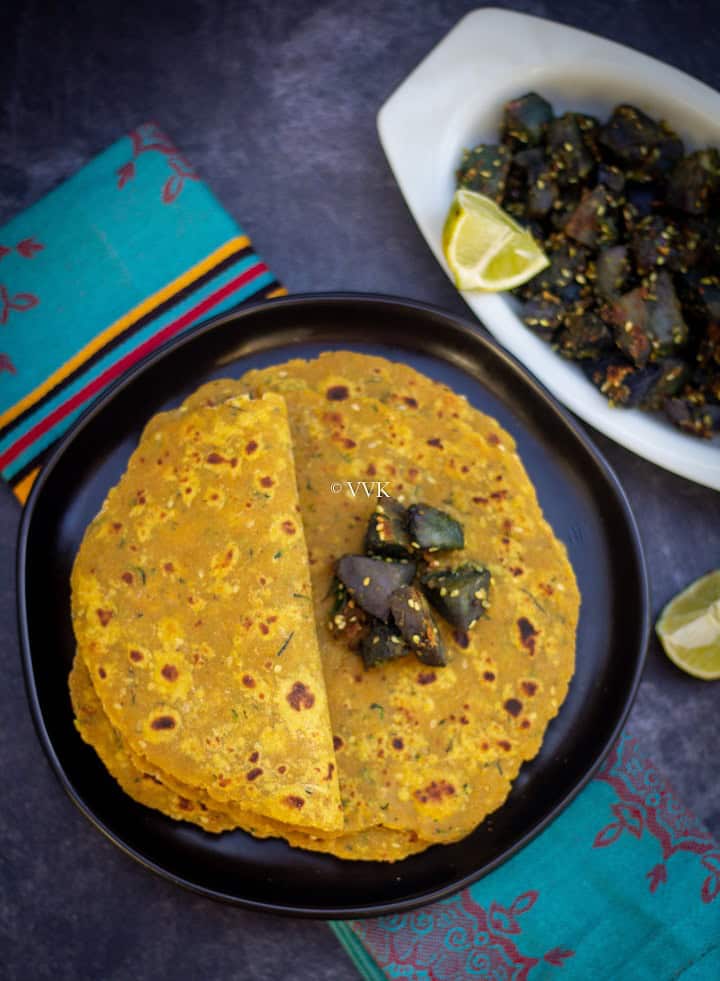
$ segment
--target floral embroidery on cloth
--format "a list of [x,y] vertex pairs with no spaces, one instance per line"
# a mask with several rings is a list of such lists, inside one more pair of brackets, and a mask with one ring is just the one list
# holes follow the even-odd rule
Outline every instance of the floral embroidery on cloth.
[[[12,312],[24,312],[34,307],[40,302],[36,295],[25,292],[12,293],[4,284],[0,283],[0,325],[6,325]],[[24,259],[32,259],[36,253],[43,250],[44,246],[32,237],[24,239],[12,246],[0,245],[0,260],[14,251]],[[0,373],[6,371],[12,374],[16,374],[16,369],[8,354],[1,353],[0,358]]]
[[136,162],[142,153],[157,152],[164,155],[168,166],[172,172],[163,186],[161,195],[163,203],[168,204],[175,200],[181,192],[186,180],[200,180],[191,165],[156,124],[151,122],[140,126],[129,134],[133,150],[132,158],[117,169],[117,186],[121,189],[136,175]]
[[[678,968],[698,960],[713,978],[720,976],[710,965],[718,964],[717,920],[710,906],[720,893],[720,848],[709,833],[680,802],[653,765],[641,755],[634,740],[624,734],[616,744],[587,789],[543,835],[491,876],[453,896],[408,914],[334,925],[338,936],[351,952],[358,940],[385,978],[418,981],[455,981],[478,978],[500,981],[540,981],[546,978],[616,977],[617,964],[650,957],[658,978],[676,977]],[[613,951],[613,966],[606,971],[603,945],[586,939],[600,921],[611,927],[614,916],[618,918],[617,947]],[[627,898],[618,896],[618,874],[626,874]],[[659,936],[647,936],[645,926],[657,919]],[[612,845],[623,837],[631,851]],[[667,929],[667,950],[661,939]],[[672,934],[677,924],[681,934]]]
[[522,932],[519,918],[533,907],[539,899],[539,891],[531,890],[520,895],[507,907],[493,901],[487,910],[472,899],[466,889],[460,894],[417,911],[399,915],[391,915],[375,920],[354,921],[352,927],[382,970],[387,970],[390,977],[406,977],[422,981],[445,981],[452,978],[488,978],[521,981],[528,979],[533,968],[542,963],[560,968],[575,952],[556,946],[540,956],[531,956],[521,951],[518,938]]
[[596,777],[611,785],[619,800],[610,806],[614,820],[601,829],[594,839],[593,848],[609,847],[625,833],[640,839],[646,831],[656,838],[662,848],[662,860],[646,873],[650,890],[653,894],[668,877],[667,864],[670,858],[681,851],[697,855],[708,874],[701,887],[701,898],[704,903],[711,903],[720,894],[720,853],[714,840],[677,798],[670,787],[651,762],[640,756],[635,740],[626,736],[614,746]]

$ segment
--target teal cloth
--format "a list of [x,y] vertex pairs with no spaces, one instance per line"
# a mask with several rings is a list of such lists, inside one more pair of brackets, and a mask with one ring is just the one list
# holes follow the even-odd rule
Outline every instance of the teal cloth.
[[[242,229],[226,212],[176,146],[156,124],[147,122],[116,142],[30,208],[0,228],[0,474],[14,485],[41,463],[46,452],[90,403],[136,362],[169,339],[210,316],[278,289],[279,284],[254,252]],[[68,363],[95,343],[99,350],[81,355],[82,363],[69,372]],[[52,378],[49,392],[42,390]]]
[[682,805],[654,766],[641,755],[633,738],[622,737],[595,778],[545,832],[497,870],[455,896],[413,912],[374,919],[336,922],[331,925],[364,977],[376,981],[387,978],[420,981],[459,981],[463,979],[524,979],[665,981],[682,977],[683,981],[718,981],[720,977],[720,848],[703,826]]

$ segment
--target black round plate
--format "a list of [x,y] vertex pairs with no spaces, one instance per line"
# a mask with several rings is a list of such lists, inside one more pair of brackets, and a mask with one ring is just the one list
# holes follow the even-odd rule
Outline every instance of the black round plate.
[[[28,695],[41,742],[66,791],[89,819],[114,842],[146,866],[176,882],[210,896],[264,911],[322,917],[377,915],[430,902],[463,887],[499,864],[541,830],[577,793],[609,750],[628,712],[641,674],[648,630],[647,580],[637,530],[622,489],[605,461],[563,409],[508,356],[470,324],[420,303],[376,296],[335,294],[289,297],[222,316],[194,330],[143,363],[84,416],[54,454],[33,489],[24,514],[18,545],[19,618]],[[215,836],[134,803],[119,788],[75,730],[66,682],[75,648],[70,616],[69,581],[73,560],[86,527],[121,474],[146,422],[155,412],[176,406],[203,382],[294,357],[311,357],[326,349],[350,349],[402,361],[467,396],[475,406],[497,418],[514,437],[547,519],[567,546],[582,592],[576,670],[567,700],[548,730],[540,755],[522,769],[505,804],[462,842],[430,849],[398,863],[348,862],[290,847],[281,840],[258,840],[240,831]]]

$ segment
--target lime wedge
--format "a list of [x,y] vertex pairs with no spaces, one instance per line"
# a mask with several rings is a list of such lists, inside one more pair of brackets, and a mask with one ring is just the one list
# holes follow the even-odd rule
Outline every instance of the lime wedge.
[[530,233],[519,225],[491,199],[481,194],[465,189],[458,189],[455,194],[443,229],[443,250],[457,287],[462,290],[495,291],[508,290],[523,284],[549,265],[549,261]]
[[720,679],[720,570],[716,570],[697,580],[667,604],[656,624],[657,635],[668,657],[681,669],[695,677],[707,680]]

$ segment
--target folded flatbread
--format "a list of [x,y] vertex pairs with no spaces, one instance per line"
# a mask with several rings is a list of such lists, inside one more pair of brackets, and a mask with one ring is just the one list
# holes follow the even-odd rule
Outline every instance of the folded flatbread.
[[284,399],[272,393],[255,400],[240,396],[213,407],[163,413],[151,419],[118,485],[113,489],[83,539],[72,574],[72,611],[78,650],[108,722],[140,765],[202,793],[222,811],[233,808],[301,828],[338,832],[343,824],[325,685],[317,643],[308,566]]

